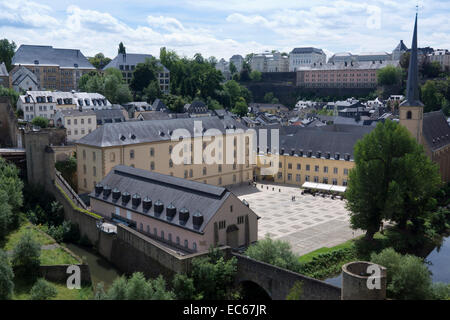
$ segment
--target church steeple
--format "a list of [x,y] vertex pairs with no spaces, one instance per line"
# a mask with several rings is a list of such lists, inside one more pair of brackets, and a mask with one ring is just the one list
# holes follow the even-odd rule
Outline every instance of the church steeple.
[[417,35],[417,13],[416,13],[414,30],[411,49],[410,59],[409,63],[407,85],[406,96],[405,101],[400,105],[405,106],[423,106],[422,102],[420,101],[419,94],[418,68]]
[[417,13],[416,13],[414,30],[411,49],[408,74],[406,97],[399,107],[399,117],[400,123],[406,127],[417,142],[422,143],[423,119],[423,110],[424,106],[420,100],[419,95],[418,63],[417,50]]

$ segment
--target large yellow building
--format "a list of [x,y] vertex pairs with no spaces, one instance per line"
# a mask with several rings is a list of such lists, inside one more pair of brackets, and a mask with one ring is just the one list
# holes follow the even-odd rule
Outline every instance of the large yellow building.
[[343,186],[347,186],[349,170],[354,167],[353,150],[354,146],[358,140],[371,131],[375,127],[371,126],[334,125],[325,127],[305,128],[296,126],[282,127],[268,127],[268,131],[279,129],[279,140],[278,151],[269,138],[266,152],[259,146],[256,174],[258,180],[273,181],[277,183],[290,184],[300,186],[307,182],[311,182]]
[[[84,193],[91,192],[96,184],[104,178],[111,170],[115,166],[119,164],[147,170],[218,186],[232,185],[253,180],[253,167],[251,157],[251,133],[244,132],[246,128],[231,117],[226,116],[222,118],[212,117],[143,121],[105,124],[76,142],[77,158],[78,193]],[[186,144],[181,152],[177,153],[183,157],[178,164],[171,155],[177,150],[178,141],[172,141],[171,137],[177,129],[183,129],[193,137],[190,141],[184,140]],[[243,129],[242,131],[229,134],[225,137],[227,130]],[[194,128],[196,122],[201,122],[201,127]],[[202,155],[211,155],[208,160]],[[184,156],[190,153],[190,157]]]

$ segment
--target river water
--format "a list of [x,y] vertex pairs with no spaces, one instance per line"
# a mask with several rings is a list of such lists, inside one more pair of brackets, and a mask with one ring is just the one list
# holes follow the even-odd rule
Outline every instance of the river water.
[[74,244],[66,244],[67,248],[74,252],[74,253],[80,257],[84,257],[86,262],[88,263],[91,275],[91,278],[94,289],[98,282],[104,282],[104,288],[107,289],[117,277],[121,276],[121,274],[112,264],[102,257],[92,249],[81,246]]
[[[427,255],[426,260],[428,264],[428,268],[432,273],[432,278],[433,282],[440,282],[450,284],[450,237],[445,237],[441,245],[433,249],[433,251]],[[324,281],[335,286],[340,287],[342,286],[342,274],[325,279]]]

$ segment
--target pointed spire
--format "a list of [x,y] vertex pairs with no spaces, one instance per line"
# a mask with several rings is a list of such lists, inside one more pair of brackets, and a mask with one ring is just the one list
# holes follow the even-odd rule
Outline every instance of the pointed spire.
[[417,34],[417,13],[416,13],[414,30],[411,49],[410,59],[409,64],[407,84],[406,97],[405,101],[400,105],[407,106],[423,106],[419,98],[419,88],[418,69]]

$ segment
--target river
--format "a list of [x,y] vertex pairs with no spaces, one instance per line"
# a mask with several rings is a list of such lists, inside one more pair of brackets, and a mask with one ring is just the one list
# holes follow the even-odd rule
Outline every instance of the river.
[[[428,268],[432,273],[432,278],[433,282],[440,282],[450,284],[450,236],[445,238],[444,238],[441,245],[434,248],[431,253],[427,254],[426,261],[428,264]],[[341,287],[342,274],[325,279],[324,281],[335,286]]]
[[104,282],[104,288],[107,289],[118,276],[119,278],[122,274],[109,262],[93,250],[85,247],[69,243],[71,244],[66,244],[67,248],[74,252],[74,253],[80,257],[84,257],[89,266],[91,276],[94,289],[98,282]]

